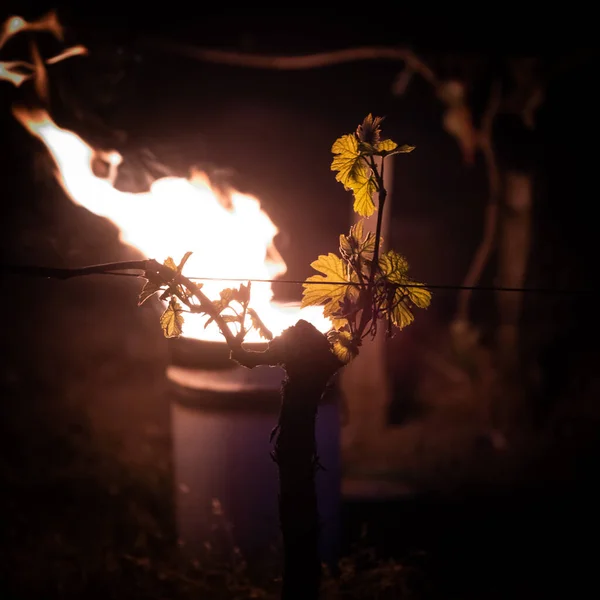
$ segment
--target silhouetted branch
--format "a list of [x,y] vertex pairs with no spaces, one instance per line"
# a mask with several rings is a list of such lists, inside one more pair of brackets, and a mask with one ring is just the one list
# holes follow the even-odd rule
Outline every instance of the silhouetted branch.
[[476,251],[464,280],[463,287],[458,294],[458,302],[455,322],[464,323],[468,322],[469,305],[473,290],[480,278],[494,245],[496,237],[499,205],[500,181],[498,168],[492,140],[493,123],[499,109],[501,100],[501,90],[499,82],[495,82],[492,86],[489,102],[483,117],[478,139],[478,145],[484,155],[486,163],[489,192],[489,197],[484,216],[483,236],[479,246]]
[[273,56],[205,48],[158,39],[152,37],[145,44],[158,49],[189,58],[201,61],[237,67],[245,67],[274,70],[305,70],[329,67],[345,63],[369,60],[403,61],[412,71],[418,72],[433,85],[437,85],[437,79],[432,70],[409,49],[379,46],[369,46],[352,48],[294,56]]
[[60,268],[36,266],[24,265],[4,265],[0,266],[0,272],[16,275],[31,276],[63,280],[81,276],[94,275],[108,275],[123,274],[119,272],[134,270],[145,271],[149,261],[145,259],[144,260],[124,261],[94,265],[76,268]]

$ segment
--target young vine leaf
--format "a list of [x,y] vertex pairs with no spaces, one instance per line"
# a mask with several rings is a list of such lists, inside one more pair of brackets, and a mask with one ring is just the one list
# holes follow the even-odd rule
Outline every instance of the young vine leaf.
[[[221,291],[219,300],[213,301],[213,305],[226,323],[236,324],[238,328],[236,336],[239,341],[243,340],[250,329],[254,328],[262,338],[269,340],[273,339],[272,333],[264,324],[254,309],[249,307],[251,286],[249,281],[248,285],[240,284],[239,289],[231,288],[227,288]],[[214,320],[211,316],[205,323],[205,329]],[[246,324],[246,317],[249,317],[251,323],[248,328]]]
[[263,338],[269,341],[273,339],[273,335],[271,331],[266,327],[254,309],[248,307],[247,313],[251,320],[252,326]]
[[350,331],[345,329],[339,330],[333,329],[327,336],[332,348],[332,350],[335,355],[341,362],[345,364],[349,362],[358,354],[360,343]]
[[399,329],[402,329],[414,321],[413,306],[420,308],[426,308],[430,305],[431,293],[424,287],[412,287],[422,285],[408,278],[408,263],[405,258],[394,250],[389,250],[379,258],[379,271],[375,281],[375,285],[379,299],[379,308],[383,317]]
[[173,296],[170,297],[169,303],[160,318],[160,323],[165,337],[170,338],[179,337],[182,333],[182,329],[184,321],[183,314],[183,308],[177,299]]
[[[147,271],[143,277],[146,281],[138,297],[138,306],[140,306],[156,293],[160,291],[163,292],[167,291],[169,287],[169,282],[164,281],[154,273]],[[182,272],[184,266],[193,252],[186,252],[186,253],[178,265],[176,265],[172,257],[168,257],[163,264],[167,267],[178,273]],[[201,288],[203,284],[198,282],[197,287]]]
[[157,282],[150,279],[147,279],[139,295],[138,300],[138,306],[140,306],[145,302],[157,292],[163,289],[160,282]]
[[371,169],[364,160],[364,155],[361,151],[358,140],[355,135],[349,134],[338,139],[332,146],[332,151],[335,155],[331,166],[331,170],[337,171],[336,180],[342,183],[346,189],[352,190],[354,197],[354,211],[362,216],[369,217],[375,210],[375,205],[371,197],[377,189],[376,181],[371,174]]
[[340,234],[340,252],[343,258],[351,263],[356,261],[361,258],[366,261],[373,261],[376,239],[375,234],[369,231],[365,237],[363,233],[364,227],[364,219],[362,219],[350,227],[349,235]]
[[301,307],[316,305],[324,305],[323,315],[327,317],[334,315],[345,298],[358,297],[358,287],[354,284],[358,282],[356,275],[348,269],[348,264],[335,254],[331,253],[327,255],[320,255],[310,266],[323,274],[310,276],[303,285],[304,289]]
[[332,146],[331,150],[334,156],[331,166],[331,171],[337,171],[336,180],[343,184],[345,189],[353,191],[354,198],[354,211],[364,217],[369,217],[375,212],[376,208],[372,195],[378,190],[380,185],[373,171],[373,157],[412,152],[415,147],[407,145],[399,146],[390,139],[381,140],[381,117],[373,117],[370,113],[353,134],[347,134],[337,139]]

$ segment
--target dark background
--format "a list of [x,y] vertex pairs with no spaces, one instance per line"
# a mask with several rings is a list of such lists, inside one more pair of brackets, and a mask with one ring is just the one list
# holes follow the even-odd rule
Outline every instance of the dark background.
[[[318,254],[332,251],[350,219],[349,197],[329,171],[331,142],[341,134],[352,131],[367,113],[386,116],[384,132],[395,141],[416,145],[416,152],[395,162],[391,244],[407,256],[415,278],[437,284],[460,284],[479,239],[487,189],[483,161],[465,166],[457,144],[441,127],[443,108],[428,84],[416,76],[403,97],[393,96],[391,85],[403,66],[397,62],[365,61],[306,71],[280,72],[213,65],[163,52],[156,40],[266,54],[295,54],[371,44],[410,47],[442,76],[462,76],[467,65],[479,65],[471,96],[479,118],[491,80],[510,56],[540,56],[551,78],[534,133],[526,136],[509,120],[500,121],[497,138],[500,160],[535,172],[534,242],[526,286],[576,291],[596,289],[597,254],[595,218],[598,49],[586,15],[524,16],[523,10],[437,14],[383,6],[331,15],[314,12],[309,16],[239,15],[234,7],[219,15],[173,5],[158,9],[103,5],[19,3],[0,15],[19,14],[32,19],[55,7],[66,28],[67,42],[87,45],[90,56],[70,59],[50,69],[53,114],[60,125],[74,130],[95,147],[117,148],[126,159],[118,186],[139,192],[159,170],[182,175],[194,164],[256,196],[281,231],[277,243],[293,280],[310,274],[309,264]],[[169,357],[153,312],[134,307],[138,283],[101,277],[69,282],[35,281],[2,275],[2,455],[4,538],[2,559],[7,590],[17,598],[44,591],[47,597],[91,597],[119,584],[129,591],[160,585],[126,569],[123,554],[159,556],[170,538],[164,515],[170,514],[169,407],[164,398],[164,369]],[[440,597],[542,596],[560,588],[573,591],[586,583],[596,556],[596,478],[597,398],[593,390],[569,441],[553,444],[542,462],[526,469],[518,488],[497,488],[483,498],[465,494],[377,509],[373,537],[388,552],[392,537],[404,554],[423,549],[433,558],[423,566]],[[121,246],[115,226],[70,203],[55,181],[46,151],[11,117],[10,106],[28,95],[2,82],[0,90],[2,241],[2,263],[77,266],[136,256],[135,251]],[[597,380],[595,294],[526,294],[521,331],[538,364],[546,354],[544,406],[571,401],[572,386]],[[431,308],[407,332],[402,351],[408,354],[421,333],[434,341],[455,309],[456,291],[437,291]],[[486,338],[496,321],[492,293],[474,294],[474,315]],[[281,298],[299,298],[300,288],[276,286]],[[1,51],[4,59],[25,51],[16,40]],[[400,398],[410,394],[411,382],[396,381]],[[480,283],[494,284],[494,260]],[[42,48],[52,52],[53,42],[40,37]],[[118,566],[112,571],[105,566],[109,556]],[[351,509],[368,516],[370,506]]]

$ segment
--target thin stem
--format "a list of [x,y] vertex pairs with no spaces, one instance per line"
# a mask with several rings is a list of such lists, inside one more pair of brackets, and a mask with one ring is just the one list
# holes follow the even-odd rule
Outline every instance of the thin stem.
[[[248,297],[242,305],[242,312],[240,326],[239,339],[243,340],[248,330],[245,329],[245,323],[250,296],[251,290],[251,280],[248,283]],[[237,316],[237,311],[233,310],[235,311]]]
[[195,283],[183,275],[159,263],[155,259],[147,261],[148,271],[153,271],[168,281],[173,281],[177,284],[185,286],[200,303],[202,309],[214,320],[225,339],[229,347],[233,351],[237,351],[241,350],[241,342],[235,337],[218,311],[214,306],[212,302],[200,289]]
[[373,170],[378,181],[379,201],[376,229],[374,254],[370,277],[370,283],[373,283],[378,264],[381,239],[381,232],[383,220],[383,213],[387,196],[387,191],[384,186],[384,171],[385,159],[382,157],[381,166],[381,174],[377,173],[376,165],[373,160]]
[[[381,232],[383,220],[383,212],[387,195],[387,191],[384,186],[383,174],[384,172],[384,158],[382,158],[381,167],[381,173],[378,169],[373,157],[370,157],[369,165],[373,172],[377,184],[378,196],[377,219],[376,223],[375,244],[373,259],[370,270],[366,291],[366,296],[370,299],[372,299],[375,280],[375,276],[378,268],[379,254],[379,248],[381,241]],[[357,336],[362,339],[368,324],[373,316],[373,311],[372,300],[363,307],[361,318],[357,333]]]

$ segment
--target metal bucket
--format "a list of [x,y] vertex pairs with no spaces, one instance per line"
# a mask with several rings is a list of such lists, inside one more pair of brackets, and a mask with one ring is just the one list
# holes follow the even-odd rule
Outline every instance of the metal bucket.
[[[170,365],[167,370],[171,397],[177,527],[182,546],[190,556],[197,555],[214,535],[215,526],[226,522],[231,540],[248,563],[257,562],[267,558],[280,544],[277,465],[271,460],[270,434],[277,422],[280,405],[280,391],[284,370],[272,367],[242,368],[228,360],[226,344],[181,338],[173,341]],[[322,561],[333,566],[339,559],[341,483],[340,444],[340,426],[337,402],[333,399],[319,406],[316,429],[317,452],[324,469],[317,472],[316,481],[319,513],[322,523],[320,549]]]

